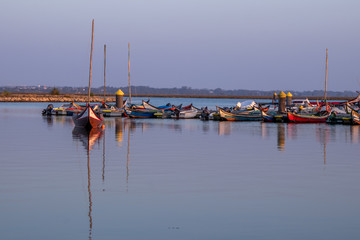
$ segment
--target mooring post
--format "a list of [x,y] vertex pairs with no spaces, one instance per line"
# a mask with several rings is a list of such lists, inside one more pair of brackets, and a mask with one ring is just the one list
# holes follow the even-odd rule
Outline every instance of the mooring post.
[[286,95],[282,90],[278,96],[279,96],[279,107],[278,111],[279,113],[283,113],[285,112],[286,102]]
[[286,106],[289,107],[292,105],[292,98],[293,96],[289,91],[286,95]]
[[123,96],[124,94],[121,90],[120,88],[116,93],[116,107],[119,108],[123,108]]

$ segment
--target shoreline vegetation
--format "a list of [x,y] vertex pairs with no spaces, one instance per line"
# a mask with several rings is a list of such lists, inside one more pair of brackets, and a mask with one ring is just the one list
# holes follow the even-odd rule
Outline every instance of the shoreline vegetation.
[[[86,102],[88,97],[86,94],[60,94],[56,95],[43,93],[9,93],[4,94],[0,94],[0,102]],[[168,94],[170,95],[162,94],[161,95],[155,94],[132,94],[132,97],[141,97],[145,99],[150,98],[162,97],[165,98],[200,98],[235,99],[267,99],[271,100],[274,96],[230,96],[202,95],[186,95]],[[316,100],[321,101],[325,97],[321,96],[313,97],[315,96],[293,96],[293,99],[303,99],[307,98],[310,100]],[[104,101],[104,95],[98,94],[93,94],[90,98],[90,102],[100,102]],[[354,98],[352,97],[327,97],[327,100],[341,100],[346,101]],[[106,102],[115,102],[115,94],[106,94],[105,99]],[[125,93],[124,97],[126,98],[129,96]]]

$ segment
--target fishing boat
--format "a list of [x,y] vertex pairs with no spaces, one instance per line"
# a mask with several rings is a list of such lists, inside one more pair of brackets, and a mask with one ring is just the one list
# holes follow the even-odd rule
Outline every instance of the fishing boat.
[[298,123],[325,123],[330,115],[332,113],[327,111],[323,111],[316,114],[300,114],[288,112],[287,115],[289,122]]
[[154,106],[149,103],[149,100],[147,101],[142,100],[142,104],[145,109],[154,110],[160,111],[163,110],[172,110],[174,109],[172,105],[169,103],[165,105],[159,106]]
[[197,116],[198,112],[196,109],[184,110],[175,109],[174,112],[175,113],[171,115],[172,118],[179,119],[188,119],[195,118]]
[[94,29],[94,19],[92,22],[92,28],[91,47],[90,62],[89,79],[89,83],[88,100],[87,104],[84,110],[78,114],[73,115],[73,120],[76,127],[82,127],[87,129],[98,128],[102,127],[103,121],[103,119],[100,113],[95,113],[93,109],[90,105],[91,80],[92,68],[93,43]]
[[288,122],[287,114],[275,112],[267,112],[262,109],[260,109],[261,114],[263,122]]
[[81,106],[73,102],[72,103],[66,104],[61,105],[59,108],[54,108],[53,110],[53,114],[58,115],[62,115],[71,116],[75,113],[80,113],[86,107],[82,106]]
[[[99,106],[100,112],[102,113],[103,117],[123,117],[125,112],[124,107],[120,108],[119,108],[115,105],[114,105],[103,104]],[[123,106],[126,106],[128,100],[126,99],[127,100],[123,100]]]
[[233,121],[261,121],[262,119],[261,113],[258,111],[249,112],[245,113],[234,113],[225,111],[224,109],[217,106],[218,112],[219,110],[220,117],[222,120]]
[[154,115],[158,112],[157,110],[141,109],[131,109],[127,107],[125,107],[125,116],[126,116],[130,118],[153,118],[157,117]]

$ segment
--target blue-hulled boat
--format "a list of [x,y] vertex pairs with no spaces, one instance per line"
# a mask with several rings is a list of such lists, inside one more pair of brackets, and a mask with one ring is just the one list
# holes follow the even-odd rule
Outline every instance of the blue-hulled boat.
[[156,118],[155,113],[159,112],[157,110],[141,109],[130,109],[126,107],[125,110],[125,115],[130,118]]

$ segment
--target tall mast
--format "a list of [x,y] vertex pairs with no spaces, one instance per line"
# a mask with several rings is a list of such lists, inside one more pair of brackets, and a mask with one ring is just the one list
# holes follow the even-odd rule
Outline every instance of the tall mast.
[[105,81],[106,77],[106,44],[104,44],[104,101],[105,103],[106,90],[106,86],[105,88],[106,84],[106,79]]
[[130,76],[130,41],[128,44],[128,72],[129,88],[129,102],[131,105],[131,91]]
[[325,74],[325,98],[324,96],[325,100],[325,104],[326,104],[327,98],[327,75],[328,59],[328,48],[326,48],[326,67],[325,71],[326,69]]
[[88,103],[90,103],[90,99],[91,85],[92,69],[92,64],[93,50],[93,46],[94,30],[94,20],[93,18],[92,25],[92,29],[91,46],[90,63],[89,77],[89,81],[88,98]]

